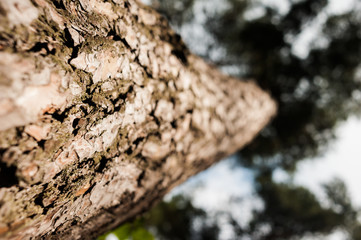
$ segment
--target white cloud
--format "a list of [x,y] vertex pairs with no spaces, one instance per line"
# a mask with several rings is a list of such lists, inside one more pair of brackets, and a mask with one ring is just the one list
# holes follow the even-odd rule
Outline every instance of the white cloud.
[[329,0],[329,3],[327,7],[327,12],[332,14],[339,15],[345,13],[349,11],[354,7],[357,2],[357,0],[341,0],[343,1],[337,0]]
[[311,189],[317,195],[323,198],[324,196],[320,195],[321,189],[321,184],[330,181],[334,177],[338,177],[344,180],[351,195],[351,199],[359,206],[361,206],[361,189],[359,185],[360,183],[361,157],[361,148],[360,144],[361,134],[361,120],[354,117],[351,117],[337,129],[336,133],[338,138],[336,141],[325,155],[311,160],[307,160],[300,163],[297,168],[297,172],[295,176],[295,182]]
[[171,199],[172,196],[179,194],[183,194],[189,196],[192,200],[192,204],[196,207],[201,208],[211,214],[220,211],[230,212],[240,225],[245,226],[252,218],[252,210],[256,209],[260,209],[264,206],[262,200],[254,195],[254,173],[250,170],[239,166],[235,166],[237,160],[235,156],[233,156],[218,163],[209,169],[193,177],[183,184],[176,188],[165,197],[166,201]]
[[105,239],[106,240],[119,240],[119,239],[115,234],[111,233],[107,235]]

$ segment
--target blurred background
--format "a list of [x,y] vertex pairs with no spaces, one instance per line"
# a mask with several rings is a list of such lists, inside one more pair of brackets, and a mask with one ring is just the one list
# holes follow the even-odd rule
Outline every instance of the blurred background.
[[319,239],[334,240],[361,239],[361,173],[361,1],[356,0],[144,0],[145,3],[155,8],[169,20],[172,26],[181,36],[191,51],[219,67],[223,72],[240,78],[255,79],[262,88],[271,93],[279,106],[278,115],[269,126],[265,128],[255,140],[243,150],[189,180],[169,193],[161,203],[143,216],[122,226],[98,239],[152,239],[191,240],[234,239],[248,240],[295,239],[308,240]]

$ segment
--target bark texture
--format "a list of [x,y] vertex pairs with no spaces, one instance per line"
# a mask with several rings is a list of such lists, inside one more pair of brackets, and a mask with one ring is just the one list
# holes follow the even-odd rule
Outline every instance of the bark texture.
[[277,109],[268,94],[259,89],[254,83],[242,81],[225,76],[209,64],[189,53],[178,35],[171,30],[163,17],[134,0],[114,0],[110,1],[94,0],[0,0],[0,239],[91,239],[147,209],[173,187],[248,143],[270,119]]

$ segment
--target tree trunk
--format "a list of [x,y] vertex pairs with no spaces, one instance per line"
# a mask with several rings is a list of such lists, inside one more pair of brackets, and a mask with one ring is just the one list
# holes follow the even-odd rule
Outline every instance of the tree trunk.
[[270,119],[277,109],[269,95],[250,82],[242,81],[223,75],[215,68],[189,52],[178,35],[173,32],[163,17],[135,0],[115,0],[111,1],[91,0],[1,0],[0,9],[0,239],[91,239],[149,208],[173,187],[248,143]]

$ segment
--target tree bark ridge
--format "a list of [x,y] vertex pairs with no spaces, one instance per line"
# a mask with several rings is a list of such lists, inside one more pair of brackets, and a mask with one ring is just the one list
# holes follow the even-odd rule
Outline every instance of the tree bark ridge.
[[0,238],[11,239],[91,239],[147,209],[173,187],[248,143],[277,111],[273,100],[253,83],[242,81],[223,75],[213,67],[189,52],[178,35],[172,31],[162,16],[137,1],[63,0],[5,0],[0,3],[0,182]]

